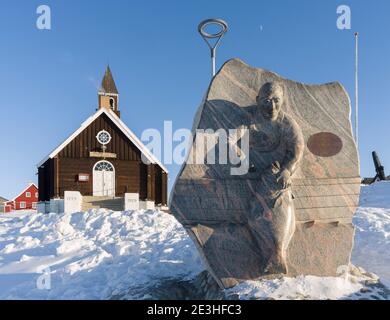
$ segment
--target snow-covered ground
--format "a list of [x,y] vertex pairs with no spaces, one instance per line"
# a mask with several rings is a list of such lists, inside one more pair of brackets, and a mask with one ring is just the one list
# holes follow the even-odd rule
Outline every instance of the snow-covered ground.
[[320,300],[353,299],[351,300],[364,299],[371,299],[384,300],[390,298],[388,290],[381,285],[377,283],[377,276],[361,269],[352,267],[351,271],[339,277],[299,276],[295,278],[291,278],[285,277],[278,279],[258,281],[246,281],[231,289],[227,290],[227,295],[234,295],[241,299],[268,299],[299,300],[303,299]]
[[[106,299],[127,293],[126,298],[143,298],[141,286],[148,286],[163,278],[192,278],[203,269],[193,244],[180,224],[171,216],[165,213],[150,211],[139,211],[117,212],[101,209],[81,213],[67,214],[20,214],[0,215],[0,299]],[[133,297],[128,289],[133,287],[138,289]]]
[[355,216],[353,221],[356,228],[354,248],[352,254],[352,263],[362,267],[380,276],[381,282],[390,288],[390,181],[378,182],[370,186],[362,187],[360,205]]
[[[147,289],[158,285],[165,279],[191,280],[203,269],[195,247],[180,224],[171,216],[163,212],[143,211],[114,212],[104,209],[72,214],[39,214],[30,212],[16,213],[0,215],[0,299],[101,299],[122,298],[133,299],[152,298]],[[360,206],[353,221],[356,227],[355,245],[352,255],[352,263],[365,269],[351,268],[350,272],[338,277],[323,277],[305,276],[257,281],[247,281],[225,292],[227,297],[238,297],[242,299],[355,299],[363,298],[380,299],[387,296],[389,290],[377,284],[377,277],[369,272],[377,274],[382,282],[390,288],[390,182],[380,182],[368,187],[362,187]]]

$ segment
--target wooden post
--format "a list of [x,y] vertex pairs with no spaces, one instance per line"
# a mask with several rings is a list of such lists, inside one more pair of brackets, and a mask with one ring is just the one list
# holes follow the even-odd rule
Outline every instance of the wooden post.
[[153,184],[152,175],[152,164],[148,164],[147,167],[147,200],[152,200],[152,182]]
[[58,157],[56,157],[53,159],[54,173],[54,197],[57,198],[60,196],[59,191],[59,161]]
[[45,170],[43,166],[43,165],[38,168],[38,192],[39,194],[38,201],[43,201],[47,200],[45,198],[46,190],[47,186],[45,184]]
[[156,199],[156,181],[155,177],[156,175],[155,173],[156,169],[154,164],[149,165],[151,166],[151,199],[149,199],[155,201]]
[[162,195],[162,203],[163,205],[167,205],[167,173],[164,171],[162,171],[162,175],[161,180],[162,178],[161,185],[162,191],[161,189]]

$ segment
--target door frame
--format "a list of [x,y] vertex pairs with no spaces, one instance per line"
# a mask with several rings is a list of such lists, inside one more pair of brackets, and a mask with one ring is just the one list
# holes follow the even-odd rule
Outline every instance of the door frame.
[[[113,169],[113,194],[109,196],[111,196],[115,197],[116,193],[116,172],[115,167],[110,161],[104,160],[100,160],[95,163],[92,169],[92,195],[95,196],[94,183],[95,182],[94,175],[96,166],[100,163],[105,162],[109,164],[110,164]],[[104,193],[104,185],[103,186],[103,195]],[[102,182],[104,183],[104,181]]]

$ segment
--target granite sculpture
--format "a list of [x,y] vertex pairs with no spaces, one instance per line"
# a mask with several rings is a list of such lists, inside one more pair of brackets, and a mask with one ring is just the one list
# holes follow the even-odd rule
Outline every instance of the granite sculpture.
[[[352,217],[357,206],[360,187],[359,166],[357,150],[352,134],[349,97],[340,84],[308,85],[285,79],[272,72],[250,67],[237,58],[225,63],[212,81],[205,97],[195,116],[193,127],[194,138],[186,163],[182,166],[171,193],[170,205],[171,211],[186,230],[195,243],[209,272],[222,288],[233,286],[242,280],[257,279],[265,276],[310,274],[324,276],[338,275],[349,263],[354,231]],[[208,161],[210,153],[214,152],[219,160],[226,148],[234,150],[242,163]],[[227,147],[223,148],[221,130],[227,131],[234,129],[237,136],[229,136]],[[244,167],[245,161],[248,169],[235,174],[231,168]],[[204,161],[193,161],[201,157]]]
[[275,82],[267,82],[262,86],[256,99],[257,106],[250,116],[249,135],[250,146],[249,157],[251,159],[250,168],[252,172],[260,171],[261,175],[259,180],[248,180],[248,186],[253,195],[248,214],[248,226],[259,248],[267,248],[269,256],[264,273],[287,273],[286,256],[286,251],[295,229],[295,218],[293,202],[291,191],[291,179],[303,155],[304,143],[302,133],[296,122],[281,110],[284,101],[284,90],[282,84]]

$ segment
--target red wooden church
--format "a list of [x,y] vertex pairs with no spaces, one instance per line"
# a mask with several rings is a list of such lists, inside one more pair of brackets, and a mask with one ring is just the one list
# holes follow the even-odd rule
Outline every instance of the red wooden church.
[[119,103],[119,94],[109,67],[107,67],[98,96],[98,110],[63,142],[42,160],[38,165],[39,201],[47,201],[64,197],[64,191],[78,191],[84,196],[102,196],[123,197],[125,193],[139,193],[139,200],[151,200],[158,204],[167,205],[167,170],[163,165],[144,145],[120,118]]

